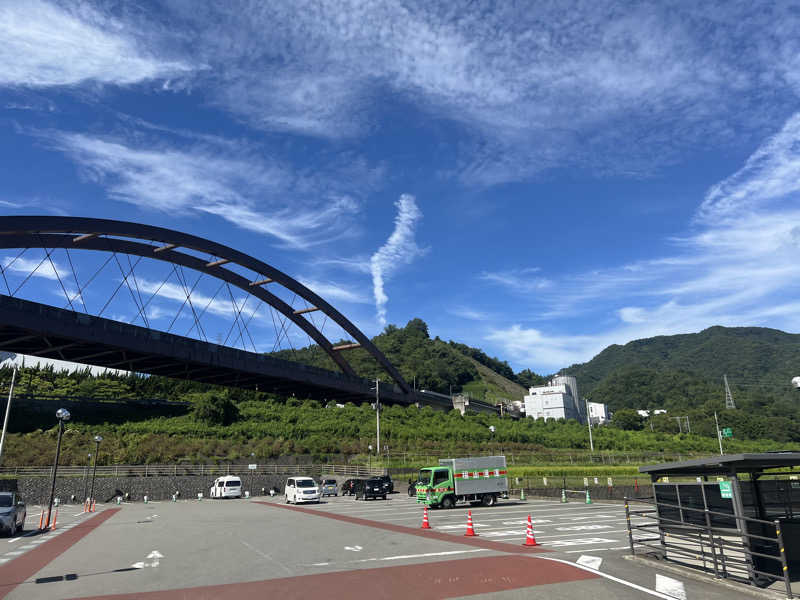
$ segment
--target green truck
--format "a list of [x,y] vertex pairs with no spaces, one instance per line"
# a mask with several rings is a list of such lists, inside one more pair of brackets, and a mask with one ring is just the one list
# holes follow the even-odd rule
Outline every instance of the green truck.
[[507,496],[508,488],[506,461],[505,456],[491,456],[487,457],[477,457],[440,459],[439,466],[421,468],[416,486],[416,501],[432,507],[452,508],[459,502],[469,502],[475,505],[493,506],[500,497]]

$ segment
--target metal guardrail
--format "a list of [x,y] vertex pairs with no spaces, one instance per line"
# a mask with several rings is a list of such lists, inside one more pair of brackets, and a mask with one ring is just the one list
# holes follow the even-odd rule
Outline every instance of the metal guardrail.
[[[119,465],[97,466],[97,476],[112,477],[186,476],[255,475],[267,475],[271,474],[294,475],[301,474],[309,476],[322,475],[337,475],[356,478],[383,474],[385,469],[367,467],[360,465],[315,464],[301,465],[283,465],[273,464],[257,465],[255,469],[249,469],[248,464],[208,465],[193,465],[173,464],[171,465]],[[52,467],[18,467],[0,467],[0,476],[52,477]],[[58,477],[83,476],[92,471],[90,466],[60,466],[58,468]]]
[[[711,573],[717,578],[724,578],[759,585],[783,581],[788,599],[793,598],[784,541],[779,520],[768,521],[703,509],[695,508],[648,499],[625,497],[626,521],[631,555],[636,555],[636,548],[654,550],[664,558],[675,560],[679,558],[681,563]],[[755,557],[777,562],[778,575],[757,569]],[[721,517],[735,522],[736,528],[712,527],[712,517]],[[684,520],[684,512],[702,513],[705,526]],[[774,537],[755,534],[748,531],[748,524],[761,525],[761,533],[775,531]],[[671,519],[660,514],[659,509],[676,510],[680,519]],[[631,510],[630,503],[646,504],[652,508]],[[631,516],[653,520],[649,523],[632,523]],[[634,537],[640,535],[651,537]]]

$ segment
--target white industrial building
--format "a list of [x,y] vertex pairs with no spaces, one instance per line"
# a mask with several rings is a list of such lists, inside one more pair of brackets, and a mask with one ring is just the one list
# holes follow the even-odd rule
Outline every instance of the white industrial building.
[[603,425],[609,423],[611,416],[607,404],[594,402],[588,402],[588,412],[590,421],[592,425]]
[[571,376],[556,376],[545,386],[529,388],[529,394],[524,397],[525,412],[527,417],[550,419],[575,419],[582,423],[586,423],[586,412],[584,402],[580,400],[576,378]]

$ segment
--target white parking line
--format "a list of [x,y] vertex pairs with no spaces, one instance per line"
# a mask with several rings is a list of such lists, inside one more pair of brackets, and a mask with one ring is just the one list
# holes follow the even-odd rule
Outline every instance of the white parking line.
[[653,596],[667,600],[675,600],[673,597],[644,587],[622,579],[612,576],[600,571],[572,562],[561,559],[546,557],[538,555],[536,559],[549,560],[555,562],[563,563],[595,574],[610,580],[646,593]]

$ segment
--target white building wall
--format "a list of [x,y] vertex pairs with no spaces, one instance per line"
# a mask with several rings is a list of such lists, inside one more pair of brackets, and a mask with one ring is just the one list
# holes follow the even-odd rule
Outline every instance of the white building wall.
[[589,418],[591,419],[591,423],[600,425],[605,424],[610,420],[610,418],[607,404],[602,403],[588,402]]
[[575,377],[559,377],[551,380],[547,386],[533,387],[529,388],[529,394],[524,399],[526,416],[534,418],[555,419],[575,419],[585,423],[585,411],[579,409],[583,402],[576,400],[577,384]]

